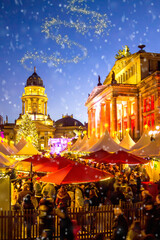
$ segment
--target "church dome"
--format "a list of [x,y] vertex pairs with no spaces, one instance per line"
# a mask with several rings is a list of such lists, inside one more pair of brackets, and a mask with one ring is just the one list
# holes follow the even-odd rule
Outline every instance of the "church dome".
[[34,67],[34,73],[28,78],[26,83],[26,87],[29,86],[37,86],[44,87],[43,82],[43,80],[37,75],[36,70]]
[[55,122],[56,127],[62,127],[77,126],[82,126],[83,128],[83,124],[79,121],[75,119],[74,119],[72,115],[71,116],[65,115],[67,116],[64,116],[60,119]]

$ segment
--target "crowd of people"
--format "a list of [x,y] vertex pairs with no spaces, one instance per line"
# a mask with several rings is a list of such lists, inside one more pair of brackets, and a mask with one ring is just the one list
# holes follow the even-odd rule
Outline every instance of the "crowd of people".
[[[69,239],[68,240],[76,239],[76,232],[81,229],[69,218],[67,211],[67,207],[76,207],[80,208],[105,205],[110,204],[115,205],[112,235],[112,240],[116,240],[125,239],[129,240],[150,239],[160,239],[160,193],[155,198],[147,191],[143,187],[141,183],[143,181],[150,180],[145,170],[142,166],[137,166],[133,168],[120,169],[120,167],[116,165],[111,165],[109,164],[102,167],[114,176],[114,177],[106,181],[101,181],[96,183],[92,183],[76,185],[75,184],[63,186],[59,186],[49,183],[42,183],[40,177],[36,175],[31,178],[21,176],[14,181],[14,195],[13,193],[14,202],[13,206],[15,210],[20,209],[24,211],[27,210],[37,210],[39,221],[39,233],[42,239],[52,239],[54,228],[54,219],[55,213],[60,219],[60,232],[61,240]],[[133,205],[131,204],[142,201],[143,202],[144,212],[146,220],[145,226],[141,226],[140,222],[136,220],[130,225],[121,208],[117,207],[122,202]],[[34,221],[34,215],[32,221],[27,221],[27,216],[25,214],[24,219],[26,223],[28,239],[31,239],[31,226]],[[98,234],[95,239],[107,239],[102,234]],[[77,230],[74,232],[75,225]]]

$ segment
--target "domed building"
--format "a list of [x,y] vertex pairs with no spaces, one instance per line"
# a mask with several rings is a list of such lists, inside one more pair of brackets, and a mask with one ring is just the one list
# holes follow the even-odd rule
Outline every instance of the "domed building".
[[54,123],[49,114],[47,116],[47,104],[48,100],[47,95],[45,92],[45,86],[43,85],[43,81],[38,75],[36,72],[36,68],[34,68],[34,73],[27,79],[23,94],[21,98],[22,102],[22,112],[19,116],[19,117],[15,122],[15,124],[12,124],[8,123],[8,118],[2,129],[4,132],[5,138],[10,142],[11,140],[15,142],[16,140],[16,135],[22,120],[22,118],[24,114],[28,114],[36,126],[38,134],[38,148],[40,149],[44,149],[48,147],[48,141],[49,139],[54,137],[54,133],[55,129],[53,126],[53,122]]
[[71,138],[75,136],[76,134],[76,132],[82,131],[86,130],[86,127],[79,121],[73,118],[73,115],[62,115],[62,118],[56,121],[54,125],[56,130],[55,131],[54,138],[61,138],[62,136],[64,137]]
[[38,146],[39,150],[47,149],[48,145],[49,139],[65,137],[70,138],[74,137],[79,131],[82,132],[87,128],[81,122],[73,118],[73,115],[69,116],[68,115],[62,116],[63,117],[55,122],[51,119],[50,114],[47,114],[47,108],[48,98],[45,92],[45,87],[41,78],[36,72],[36,68],[35,67],[32,75],[27,78],[26,84],[24,88],[24,92],[21,97],[22,103],[22,112],[17,120],[13,123],[8,123],[8,117],[6,116],[5,124],[1,124],[0,127],[9,143],[12,141],[16,142],[16,135],[22,120],[23,115],[28,114],[36,126],[38,134]]

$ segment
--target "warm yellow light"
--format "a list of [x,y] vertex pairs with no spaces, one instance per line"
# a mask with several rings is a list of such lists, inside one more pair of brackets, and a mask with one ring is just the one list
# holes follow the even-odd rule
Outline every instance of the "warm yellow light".
[[160,128],[159,126],[156,126],[156,130],[159,130]]
[[92,132],[95,132],[95,128],[94,129],[93,127]]
[[27,142],[32,142],[31,137],[27,137]]
[[87,131],[85,131],[87,130],[83,131],[83,134],[86,135]]
[[148,125],[147,124],[143,127],[147,130],[148,129]]
[[127,127],[126,132],[129,132],[129,128],[128,129]]
[[108,128],[108,123],[105,123],[105,128]]

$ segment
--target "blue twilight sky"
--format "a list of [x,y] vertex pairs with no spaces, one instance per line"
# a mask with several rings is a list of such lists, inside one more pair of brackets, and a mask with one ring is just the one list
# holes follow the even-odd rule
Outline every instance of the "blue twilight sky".
[[160,0],[72,0],[1,0],[0,3],[0,115],[9,117],[9,122],[13,122],[18,117],[22,107],[21,98],[27,78],[33,73],[34,65],[37,69],[37,73],[43,80],[48,98],[48,114],[50,114],[53,120],[57,120],[61,118],[63,114],[73,114],[74,117],[82,122],[87,121],[87,109],[85,105],[88,95],[97,84],[98,75],[100,75],[102,83],[108,74],[115,61],[114,55],[125,45],[129,45],[131,53],[138,52],[138,44],[146,44],[145,50],[149,52],[160,52]]

